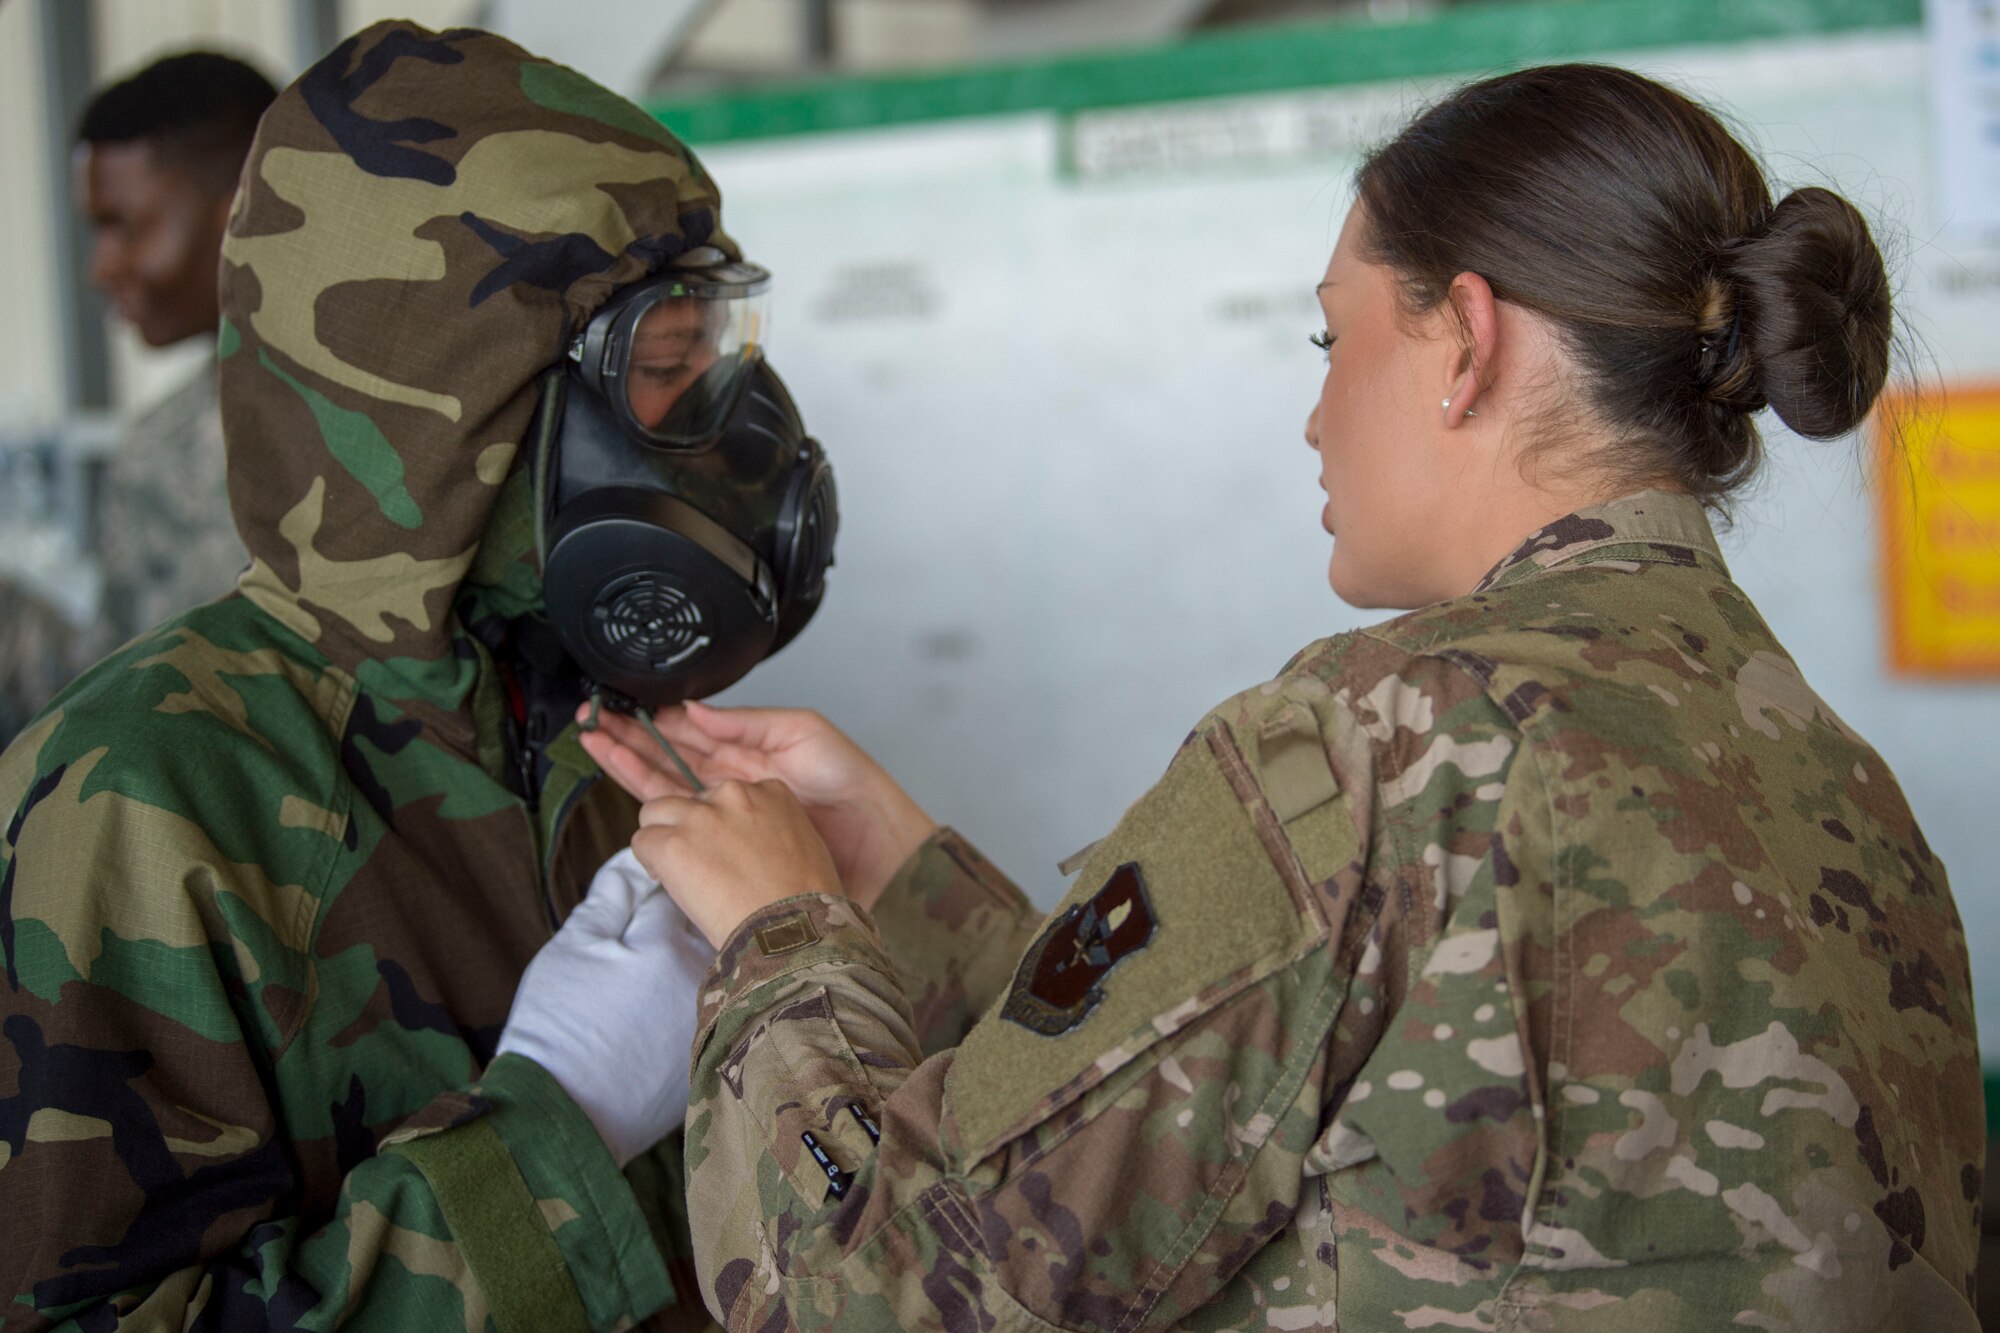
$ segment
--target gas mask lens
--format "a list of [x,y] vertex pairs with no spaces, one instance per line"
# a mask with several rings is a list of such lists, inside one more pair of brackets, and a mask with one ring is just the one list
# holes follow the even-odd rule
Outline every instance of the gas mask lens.
[[601,311],[572,352],[586,378],[640,436],[669,447],[695,447],[711,441],[727,422],[752,366],[759,360],[768,327],[768,274],[755,264],[727,262],[699,270],[677,271],[634,292],[614,310]]

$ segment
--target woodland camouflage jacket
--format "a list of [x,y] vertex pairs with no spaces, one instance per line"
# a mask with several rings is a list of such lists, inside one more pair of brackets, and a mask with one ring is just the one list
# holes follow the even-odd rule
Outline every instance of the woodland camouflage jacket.
[[[676,1300],[669,1269],[688,1252],[676,1143],[619,1171],[583,1115],[532,1062],[490,1058],[522,970],[632,826],[632,805],[597,776],[571,731],[524,737],[490,646],[541,602],[523,450],[541,370],[605,295],[698,242],[723,246],[716,189],[678,142],[628,102],[492,36],[384,24],[351,39],[285,92],[262,121],[224,249],[220,375],[233,511],[253,560],[235,595],[162,624],[82,677],[0,759],[0,1269],[4,1328],[200,1327],[498,1329],[619,1326]],[[987,937],[979,913],[947,837],[891,890],[886,923],[922,967],[906,976],[933,1046],[949,1045],[968,1023],[967,986],[995,987],[953,943]],[[689,1285],[667,1317],[707,1324]]]
[[1816,696],[1727,573],[1698,504],[1649,491],[1563,519],[1532,537],[1471,595],[1309,647],[1274,681],[1229,700],[1200,723],[1159,783],[1091,853],[1066,900],[958,1047],[927,1059],[873,923],[843,899],[796,897],[755,914],[721,951],[705,992],[686,1151],[702,1295],[730,1329],[1454,1329],[1969,1333],[1984,1137],[1967,952],[1946,880],[1883,761]]

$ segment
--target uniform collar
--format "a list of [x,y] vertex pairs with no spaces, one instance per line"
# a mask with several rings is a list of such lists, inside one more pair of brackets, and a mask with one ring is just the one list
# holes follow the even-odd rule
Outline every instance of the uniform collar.
[[1689,565],[1710,564],[1726,577],[1728,572],[1702,503],[1685,494],[1648,489],[1567,515],[1536,531],[1483,577],[1475,592],[1515,584],[1557,567],[1598,564],[1611,561]]

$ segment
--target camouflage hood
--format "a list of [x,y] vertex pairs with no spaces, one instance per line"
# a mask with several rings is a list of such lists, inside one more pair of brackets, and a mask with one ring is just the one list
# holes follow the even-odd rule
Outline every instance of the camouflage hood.
[[378,691],[456,709],[465,699],[474,654],[462,626],[481,615],[516,616],[541,608],[526,458],[540,374],[609,294],[700,244],[736,251],[720,230],[720,194],[686,147],[636,107],[572,71],[478,30],[432,33],[405,22],[383,22],[348,40],[289,87],[264,116],[243,177],[222,259],[221,395],[233,515],[253,560],[238,585],[250,600]]

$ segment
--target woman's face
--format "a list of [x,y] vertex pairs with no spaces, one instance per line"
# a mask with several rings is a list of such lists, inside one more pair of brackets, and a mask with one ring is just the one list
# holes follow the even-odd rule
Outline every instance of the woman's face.
[[1462,593],[1466,588],[1450,586],[1438,556],[1451,539],[1455,476],[1440,452],[1444,430],[1443,404],[1461,347],[1441,314],[1412,318],[1401,311],[1393,272],[1363,258],[1366,218],[1359,203],[1350,212],[1317,292],[1325,321],[1327,373],[1306,427],[1306,439],[1320,456],[1320,485],[1328,495],[1321,521],[1335,540],[1327,577],[1335,593],[1358,607],[1412,607]]

